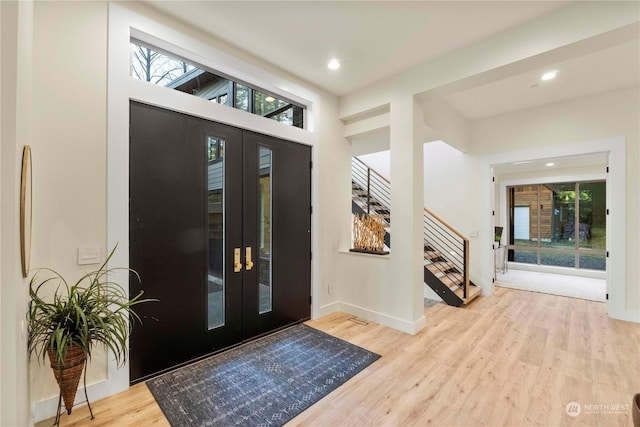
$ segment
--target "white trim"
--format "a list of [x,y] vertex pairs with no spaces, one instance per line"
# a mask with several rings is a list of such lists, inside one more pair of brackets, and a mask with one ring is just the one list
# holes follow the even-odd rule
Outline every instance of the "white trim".
[[[132,78],[127,78],[128,94],[129,99],[151,105],[172,110],[236,127],[308,145],[314,145],[316,140],[316,134],[309,131],[285,124],[240,110],[209,101],[205,99]],[[126,111],[128,117],[128,105]]]
[[[604,139],[550,147],[542,147],[519,151],[482,156],[480,163],[481,187],[481,201],[479,215],[481,224],[487,224],[480,227],[479,240],[486,243],[486,248],[493,244],[493,231],[494,217],[490,214],[494,208],[495,186],[492,180],[493,165],[546,158],[609,152],[609,165],[610,171],[607,177],[607,206],[610,210],[609,222],[618,226],[608,228],[607,249],[611,255],[607,260],[608,315],[613,318],[640,322],[640,313],[626,311],[626,185],[626,138],[621,136]],[[492,274],[492,250],[480,253],[481,285],[488,295],[493,294]]]
[[412,335],[416,334],[426,326],[426,319],[424,315],[420,316],[416,321],[412,322],[362,307],[352,304],[340,301],[324,307],[338,308],[333,311],[339,311],[343,312],[378,323],[381,325],[395,329]]
[[[120,244],[110,263],[118,266],[129,265],[129,219],[128,215],[129,181],[129,103],[131,99],[205,118],[245,129],[312,146],[312,159],[317,157],[317,135],[313,131],[317,113],[313,107],[319,99],[319,95],[204,43],[189,37],[118,4],[109,2],[108,60],[107,151],[107,243],[110,248]],[[216,104],[185,94],[134,79],[129,76],[130,39],[133,32],[139,40],[152,42],[159,47],[175,47],[182,56],[235,77],[269,91],[306,105],[305,119],[307,130],[285,125],[262,117]],[[106,384],[92,393],[91,399],[96,400],[129,388],[129,362],[119,369],[111,359],[108,363]],[[320,257],[316,256],[312,261],[311,294],[320,296],[318,266]],[[318,215],[312,215],[312,251],[319,254],[318,234],[319,223]],[[312,204],[318,206],[318,171],[315,167],[312,172]],[[316,317],[320,314],[319,298],[313,298],[312,317]],[[115,276],[113,280],[127,282],[126,272],[121,272],[121,277]]]
[[[39,422],[52,417],[52,414],[56,414],[58,402],[58,394],[57,394],[49,398],[33,404],[32,410],[35,422]],[[94,402],[101,398],[96,396],[106,396],[107,390],[107,380],[102,380],[95,383],[87,385],[87,394],[90,402]],[[81,380],[77,390],[75,403],[73,408],[75,409],[86,405],[84,387]]]

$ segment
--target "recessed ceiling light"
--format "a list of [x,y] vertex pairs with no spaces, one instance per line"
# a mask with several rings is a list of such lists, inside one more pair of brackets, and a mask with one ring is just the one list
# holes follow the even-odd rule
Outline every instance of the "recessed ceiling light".
[[340,62],[336,59],[334,58],[330,60],[328,64],[328,68],[332,70],[336,70],[340,68]]
[[265,99],[266,102],[270,102],[270,103],[275,101],[275,98],[271,96],[267,96]]
[[546,81],[554,79],[557,75],[558,72],[556,71],[549,71],[542,75],[541,80]]
[[545,164],[547,165],[545,166],[550,167],[556,165],[554,164],[556,163],[550,162]]

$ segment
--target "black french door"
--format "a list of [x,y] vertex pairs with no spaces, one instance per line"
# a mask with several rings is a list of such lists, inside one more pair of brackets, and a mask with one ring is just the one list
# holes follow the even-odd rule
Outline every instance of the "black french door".
[[140,274],[143,282],[130,281],[130,292],[135,295],[142,288],[147,298],[158,298],[159,302],[140,305],[136,311],[143,319],[143,325],[135,325],[130,340],[130,379],[137,382],[171,368],[287,325],[310,318],[310,204],[310,147],[254,133],[229,126],[131,101],[130,112],[130,266]]

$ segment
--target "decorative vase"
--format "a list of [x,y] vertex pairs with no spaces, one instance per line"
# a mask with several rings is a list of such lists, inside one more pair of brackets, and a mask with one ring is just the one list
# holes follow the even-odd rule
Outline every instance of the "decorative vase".
[[632,415],[634,426],[635,427],[640,427],[640,393],[636,393],[633,397],[632,406]]
[[74,403],[78,385],[86,362],[86,355],[82,348],[78,346],[72,345],[67,350],[66,356],[62,363],[58,363],[55,349],[50,349],[48,353],[52,368],[62,396],[67,414],[70,414]]

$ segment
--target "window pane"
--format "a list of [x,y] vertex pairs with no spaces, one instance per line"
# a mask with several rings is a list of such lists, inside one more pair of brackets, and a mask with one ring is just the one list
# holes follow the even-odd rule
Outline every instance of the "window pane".
[[584,269],[588,269],[604,271],[606,270],[606,260],[605,255],[584,255],[580,254],[579,257],[579,268]]
[[270,95],[263,93],[259,91],[254,91],[254,111],[256,115],[266,116],[271,113],[281,108],[290,104],[282,100],[277,99]]
[[[537,257],[537,251],[532,251],[522,250],[516,249],[518,250],[513,250],[513,257],[512,261],[514,262],[530,264],[538,264]],[[509,260],[511,261],[511,256]]]
[[513,240],[515,245],[532,246],[537,246],[537,236],[538,202],[537,185],[529,185],[525,186],[519,186],[515,188],[514,195],[514,231]]
[[235,100],[235,108],[245,111],[249,111],[249,88],[242,85],[238,84],[236,85]]
[[271,248],[271,220],[272,216],[271,203],[272,186],[271,173],[272,156],[270,148],[260,147],[258,160],[259,168],[259,193],[260,197],[259,204],[258,221],[259,241],[259,313],[261,314],[272,310],[272,289]]
[[159,85],[166,86],[182,76],[195,70],[194,66],[178,59],[170,57],[162,53],[145,46],[131,42],[131,73],[132,77]]
[[579,244],[581,248],[589,248],[605,250],[606,246],[606,182],[595,182],[593,183],[580,183],[579,186]]
[[563,249],[575,249],[574,229],[575,215],[575,182],[572,183],[558,183],[541,185],[541,233],[545,235],[541,239],[541,246]]
[[556,266],[572,268],[576,268],[575,253],[569,253],[547,252],[542,251],[541,254],[541,265]]
[[208,165],[208,294],[208,328],[211,329],[225,325],[224,297],[225,293],[224,256],[224,154],[224,140],[213,136],[207,136],[206,146],[209,158]]

